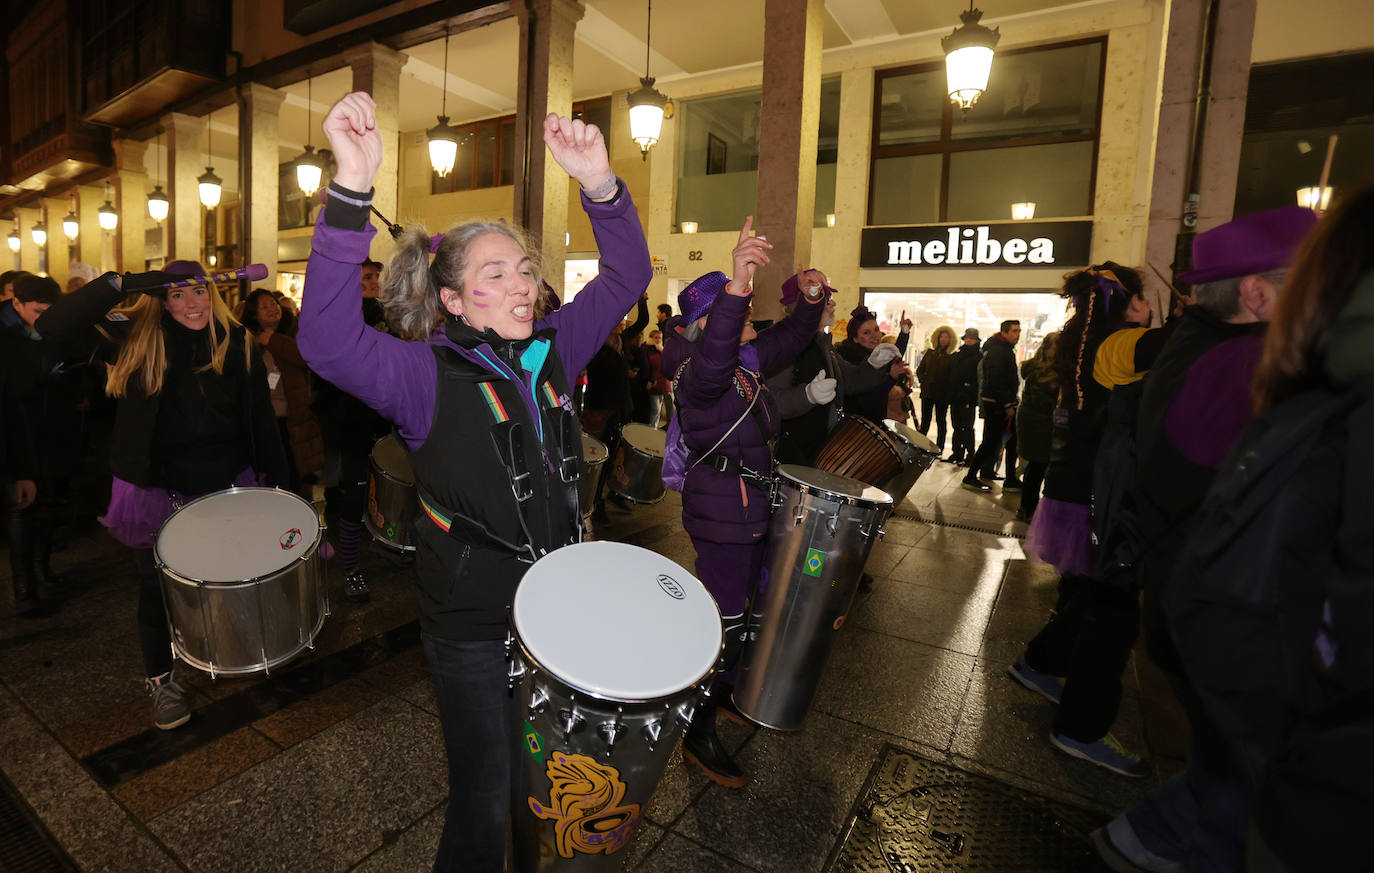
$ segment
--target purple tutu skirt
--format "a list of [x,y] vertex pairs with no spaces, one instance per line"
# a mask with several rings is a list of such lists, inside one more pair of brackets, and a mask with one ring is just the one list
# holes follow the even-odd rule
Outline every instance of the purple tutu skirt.
[[1061,501],[1043,496],[1035,510],[1023,547],[1026,554],[1035,559],[1051,565],[1062,575],[1090,576],[1094,573],[1091,509],[1088,505]]
[[[156,535],[169,516],[180,506],[201,495],[187,495],[161,488],[141,488],[117,477],[112,477],[110,506],[100,520],[116,540],[133,548],[148,549],[153,547]],[[237,475],[232,485],[239,487],[262,485],[262,477],[249,468]]]

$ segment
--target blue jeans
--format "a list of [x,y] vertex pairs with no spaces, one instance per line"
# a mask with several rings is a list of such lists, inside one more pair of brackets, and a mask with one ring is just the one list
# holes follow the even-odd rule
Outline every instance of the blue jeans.
[[448,761],[450,791],[447,814],[434,867],[435,873],[501,873],[504,867],[507,827],[516,777],[513,756],[516,740],[515,700],[508,693],[504,642],[500,641],[453,641],[422,634],[422,641],[436,692]]
[[1212,726],[1194,693],[1179,680],[1174,684],[1190,720],[1190,744],[1186,769],[1155,789],[1138,804],[1108,824],[1108,832],[1117,848],[1142,867],[1147,859],[1160,859],[1187,867],[1190,873],[1238,873],[1245,869],[1244,853],[1253,796],[1241,773],[1232,764],[1225,740]]

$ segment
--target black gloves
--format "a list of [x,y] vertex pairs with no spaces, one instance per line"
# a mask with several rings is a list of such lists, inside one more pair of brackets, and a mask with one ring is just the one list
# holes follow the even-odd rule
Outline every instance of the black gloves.
[[[122,278],[122,289],[126,294],[141,293],[160,298],[165,299],[168,290],[165,285],[187,277],[176,276],[160,271],[150,271],[141,273],[125,273]],[[115,274],[105,274],[110,277]]]

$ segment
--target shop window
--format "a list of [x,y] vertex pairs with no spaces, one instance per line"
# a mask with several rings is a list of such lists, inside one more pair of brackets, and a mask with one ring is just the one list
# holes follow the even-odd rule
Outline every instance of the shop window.
[[1036,202],[1035,218],[1091,215],[1100,117],[1105,39],[1094,39],[1048,47],[998,52],[986,94],[966,113],[954,109],[946,94],[943,64],[934,63],[878,72],[875,83],[873,152],[870,181],[869,225],[879,225],[969,221],[1009,220],[1012,202]]
[[[761,114],[761,89],[680,101],[677,107],[677,174],[675,222],[695,221],[699,232],[738,230],[744,217],[755,212]],[[816,164],[815,225],[825,226],[827,214],[834,212],[835,170],[838,154],[840,79],[834,76],[821,82],[820,115]]]

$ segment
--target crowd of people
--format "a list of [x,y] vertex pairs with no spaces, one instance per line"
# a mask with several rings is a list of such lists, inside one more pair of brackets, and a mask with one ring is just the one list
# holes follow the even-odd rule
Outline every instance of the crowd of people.
[[[1150,657],[1170,678],[1191,722],[1187,768],[1091,836],[1112,870],[1272,871],[1358,869],[1342,850],[1344,832],[1374,807],[1366,755],[1373,653],[1366,632],[1374,523],[1359,501],[1374,421],[1374,189],[1351,193],[1323,219],[1297,206],[1243,217],[1195,237],[1188,286],[1157,319],[1136,269],[1107,260],[1064,277],[1067,319],[1018,364],[1019,321],[1007,320],[984,342],[976,328],[935,327],[913,373],[905,361],[914,324],[903,316],[893,337],[865,305],[853,310],[836,344],[834,291],[823,271],[801,267],[775,291],[753,286],[773,247],[744,221],[729,268],[694,280],[650,322],[648,249],[635,206],[594,125],[552,115],[542,123],[545,145],[579,188],[601,250],[601,274],[565,304],[540,277],[539,254],[521,229],[503,222],[463,224],[435,237],[419,226],[402,232],[386,266],[369,259],[371,187],[384,151],[370,95],[354,92],[334,104],[323,125],[337,164],[315,231],[300,310],[284,295],[257,289],[232,310],[213,283],[175,284],[205,270],[182,260],[153,273],[96,276],[82,268],[65,294],[52,279],[18,272],[0,275],[0,347],[5,419],[1,434],[15,603],[20,616],[44,614],[54,530],[69,511],[75,468],[89,452],[90,421],[107,412],[110,498],[100,518],[138,568],[138,634],[156,727],[172,730],[192,716],[176,677],[153,543],[161,524],[188,499],[237,485],[263,484],[325,499],[339,520],[332,534],[350,601],[369,598],[360,556],[371,445],[390,430],[409,455],[423,512],[413,531],[421,636],[439,707],[452,791],[435,870],[502,870],[521,716],[507,691],[504,642],[514,589],[531,563],[585,534],[577,480],[584,432],[603,440],[614,458],[624,425],[666,428],[682,445],[682,522],[697,552],[695,571],[719,607],[725,639],[711,694],[695,709],[683,739],[684,757],[717,783],[739,789],[749,779],[716,735],[717,716],[743,720],[729,698],[767,551],[774,464],[813,464],[843,416],[913,422],[974,493],[1019,493],[1028,553],[1060,573],[1056,606],[1008,675],[1057,706],[1049,741],[1063,752],[1133,778],[1152,769],[1112,735],[1126,667],[1143,622]],[[755,293],[777,293],[786,317],[760,331],[751,318]],[[603,485],[586,509],[597,525],[630,505]]]

